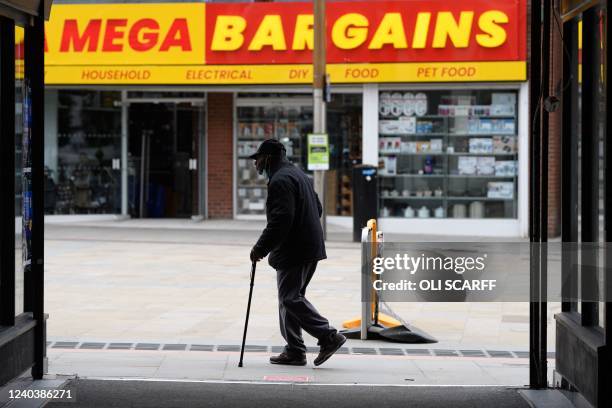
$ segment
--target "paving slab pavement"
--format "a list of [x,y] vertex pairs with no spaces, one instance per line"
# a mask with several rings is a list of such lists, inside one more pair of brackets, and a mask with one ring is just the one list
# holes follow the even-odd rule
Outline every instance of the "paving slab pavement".
[[86,378],[130,378],[175,379],[209,381],[225,381],[264,382],[268,381],[301,382],[324,384],[419,385],[482,385],[523,386],[527,384],[529,375],[528,358],[470,358],[423,356],[396,356],[337,354],[320,367],[314,367],[312,362],[316,354],[309,353],[307,366],[301,367],[272,365],[268,362],[271,352],[245,352],[244,367],[238,368],[239,352],[149,351],[141,350],[85,350],[75,349],[65,350],[49,349],[49,372],[58,375],[75,375]]
[[[100,222],[89,224],[52,224],[46,226],[46,310],[50,315],[48,323],[48,337],[52,340],[83,341],[141,341],[185,343],[211,342],[233,344],[241,338],[250,269],[248,254],[262,224],[253,222],[235,224],[230,222],[227,229],[221,229],[217,220],[212,227],[193,227],[183,229],[183,225],[196,225],[190,221],[163,221],[132,220],[121,222]],[[439,340],[440,347],[473,347],[528,349],[528,319],[529,307],[527,303],[392,303],[393,310],[411,324],[424,330]],[[329,241],[328,246],[328,259],[321,262],[309,289],[308,297],[337,328],[344,320],[359,316],[361,307],[359,282],[360,248],[358,244],[342,241]],[[278,344],[282,342],[278,329],[275,272],[263,261],[258,267],[248,339],[265,344]],[[549,333],[554,333],[553,315],[561,306],[551,303],[549,307]],[[549,347],[554,348],[554,336],[549,336]],[[308,344],[313,345],[315,340],[307,338]]]
[[[45,260],[46,310],[49,314],[47,339],[52,342],[100,343],[217,345],[237,345],[241,341],[250,269],[248,254],[263,225],[259,222],[214,222],[127,220],[46,225]],[[432,345],[413,345],[412,349],[427,349],[427,355],[382,356],[338,355],[324,371],[310,367],[298,372],[317,382],[347,382],[396,384],[408,381],[426,384],[473,384],[522,385],[528,382],[528,361],[523,357],[528,348],[529,305],[525,303],[392,303],[392,309],[407,321],[437,338],[439,343]],[[266,375],[277,375],[285,370],[271,370],[267,361],[270,353],[248,353],[248,368],[236,370],[237,353],[173,351],[116,350],[66,350],[49,348],[50,372],[93,377],[178,378],[259,381]],[[360,246],[346,239],[347,231],[335,226],[327,245],[329,258],[321,263],[306,295],[337,328],[344,320],[359,316],[361,306],[359,280]],[[251,345],[278,346],[284,344],[278,329],[275,272],[263,262],[258,266],[248,339]],[[435,350],[518,352],[523,356],[505,359],[436,356]],[[389,343],[370,341],[366,343],[350,340],[347,347],[396,347]],[[449,238],[405,236],[400,240],[445,241]],[[560,305],[549,304],[549,333],[554,333],[553,315]],[[554,335],[549,335],[549,349],[554,351]],[[315,346],[316,340],[306,336],[307,346]]]

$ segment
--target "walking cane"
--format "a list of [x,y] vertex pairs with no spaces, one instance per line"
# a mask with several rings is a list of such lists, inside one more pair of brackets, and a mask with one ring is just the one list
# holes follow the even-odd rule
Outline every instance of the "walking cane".
[[243,367],[243,358],[246,338],[249,318],[251,302],[253,290],[254,282],[256,267],[256,262],[253,262],[252,265],[249,294],[247,308],[246,317],[242,342],[240,357],[238,367]]

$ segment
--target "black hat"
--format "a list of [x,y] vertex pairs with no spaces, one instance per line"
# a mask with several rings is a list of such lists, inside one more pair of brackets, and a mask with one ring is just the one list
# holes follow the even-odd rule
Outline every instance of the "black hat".
[[262,142],[255,153],[249,156],[250,159],[256,159],[260,155],[281,156],[282,152],[287,151],[282,143],[275,139],[267,139]]

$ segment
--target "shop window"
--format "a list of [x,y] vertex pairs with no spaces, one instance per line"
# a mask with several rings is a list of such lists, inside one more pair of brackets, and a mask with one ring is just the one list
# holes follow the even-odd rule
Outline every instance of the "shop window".
[[45,211],[49,214],[99,214],[120,212],[120,175],[119,164],[121,140],[121,122],[120,91],[60,90],[57,94],[57,134],[47,136],[47,143],[45,148],[46,168],[45,193]]
[[[312,132],[313,124],[312,98],[306,95],[302,96],[283,94],[239,94],[237,113],[236,139],[237,173],[237,190],[236,195],[237,215],[260,215],[265,213],[265,203],[267,195],[267,187],[265,178],[257,174],[253,161],[248,158],[257,148],[262,141],[269,138],[275,138],[283,142],[287,150],[288,159],[311,176],[312,172],[307,171],[307,155],[306,146],[308,133]],[[326,207],[328,215],[351,216],[352,200],[351,173],[352,166],[361,162],[362,130],[362,94],[335,94],[327,105],[327,131],[329,135],[330,153],[330,168],[326,173]]]
[[327,131],[329,135],[330,151],[330,170],[326,172],[326,203],[327,215],[352,216],[352,169],[355,164],[360,164],[362,160],[362,94],[335,94],[327,105]]
[[290,101],[283,103],[277,98],[270,98],[268,105],[264,102],[259,106],[238,106],[237,112],[237,214],[265,214],[265,204],[267,193],[266,178],[258,174],[252,161],[247,157],[254,153],[261,142],[266,139],[275,138],[281,141],[286,147],[288,160],[301,168],[306,170],[306,135],[312,131],[312,122],[313,118],[312,105],[303,104]]
[[518,145],[517,92],[512,90],[486,91],[447,91],[384,91],[379,94],[379,135],[380,213],[381,217],[426,218],[517,218]]

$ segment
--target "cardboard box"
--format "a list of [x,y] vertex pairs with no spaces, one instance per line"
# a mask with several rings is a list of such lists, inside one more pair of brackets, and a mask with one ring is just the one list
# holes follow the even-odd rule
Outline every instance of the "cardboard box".
[[495,161],[495,175],[505,177],[513,177],[517,175],[517,162],[514,160],[509,160],[505,161]]
[[480,119],[479,122],[478,132],[481,133],[488,133],[492,132],[494,128],[493,125],[493,121],[489,119]]
[[398,120],[380,120],[379,123],[379,133],[387,135],[392,135],[401,134],[400,125],[400,121]]
[[414,117],[401,117],[398,122],[399,122],[399,129],[400,133],[405,134],[412,134],[416,133],[416,118]]
[[443,140],[441,139],[431,139],[430,142],[430,151],[433,152],[442,152],[443,148]]
[[490,114],[494,116],[514,116],[515,114],[515,105],[507,104],[495,104],[490,106]]
[[478,175],[495,175],[495,157],[477,157],[476,171]]
[[379,174],[384,175],[396,175],[397,169],[397,156],[386,156],[379,159]]
[[416,123],[416,133],[421,134],[433,133],[433,123],[430,121],[420,121]]
[[501,128],[503,133],[510,134],[514,134],[515,132],[515,121],[512,119],[503,119],[502,122],[502,126]]
[[477,161],[477,157],[459,156],[458,159],[458,173],[461,175],[475,175],[476,173]]
[[415,142],[406,142],[402,141],[401,144],[401,152],[404,153],[416,153],[417,151],[417,143]]
[[488,154],[493,153],[493,142],[491,138],[469,138],[469,153]]
[[417,152],[422,153],[427,153],[431,151],[431,147],[430,142],[420,141],[422,142],[416,142],[416,144]]
[[492,139],[493,143],[493,153],[502,153],[513,154],[517,152],[517,140],[516,136],[506,135],[494,135]]
[[487,182],[487,198],[493,198],[510,199],[514,198],[514,182]]
[[401,138],[397,137],[380,137],[379,140],[379,151],[382,153],[397,153],[401,152]]

